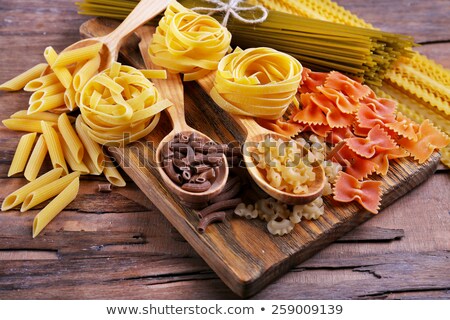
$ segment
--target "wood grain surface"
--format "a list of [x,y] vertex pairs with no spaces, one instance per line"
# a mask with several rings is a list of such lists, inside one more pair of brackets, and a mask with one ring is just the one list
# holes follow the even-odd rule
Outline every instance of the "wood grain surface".
[[[105,194],[96,192],[98,183],[102,178],[83,179],[79,197],[47,227],[42,238],[31,240],[31,222],[37,210],[21,214],[17,210],[0,214],[0,299],[46,299],[57,298],[84,299],[115,298],[144,299],[224,299],[237,298],[133,183],[129,182],[127,187]],[[449,188],[450,178],[447,171],[443,170],[340,241],[333,244],[298,266],[254,296],[255,299],[390,298],[411,299],[416,298],[449,299],[450,285],[448,263],[450,244]],[[41,53],[48,44],[60,50],[79,39],[78,28],[88,17],[77,16],[73,2],[51,1],[1,1],[0,46],[4,53],[0,62],[0,83],[43,60]],[[448,34],[443,31],[448,29],[446,20],[438,17],[448,17],[450,9],[446,1],[413,2],[407,1],[389,1],[389,11],[383,1],[348,1],[337,1],[382,29],[412,34],[424,45],[418,49],[445,66],[450,67]],[[5,178],[16,145],[21,134],[0,127],[0,176],[3,186],[0,192],[0,200],[25,182],[24,178]],[[24,93],[0,93],[1,119],[26,106],[28,95]],[[204,95],[194,83],[186,86],[192,104]],[[15,59],[27,52],[27,59],[20,62]]]

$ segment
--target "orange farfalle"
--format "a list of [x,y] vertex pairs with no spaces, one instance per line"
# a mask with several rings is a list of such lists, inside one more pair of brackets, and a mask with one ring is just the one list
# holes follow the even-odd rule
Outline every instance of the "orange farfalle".
[[343,143],[341,146],[337,145],[338,151],[334,152],[332,151],[333,157],[332,155],[331,160],[337,162],[343,166],[346,173],[360,180],[366,178],[371,174],[376,171],[377,164],[368,159],[360,156],[350,149],[346,143]]
[[305,93],[300,96],[301,101],[302,109],[297,111],[294,111],[291,116],[291,120],[295,122],[307,124],[320,124],[322,125],[327,124],[327,120],[326,116],[318,106],[311,99],[313,93]]
[[357,101],[353,101],[348,97],[341,92],[336,90],[332,88],[322,87],[318,87],[317,89],[331,101],[334,103],[334,104],[342,113],[349,114],[355,113],[358,110],[359,106],[359,102]]
[[315,134],[322,137],[326,137],[332,129],[330,126],[326,125],[307,125],[304,130],[305,131],[311,131]]
[[380,113],[376,110],[372,109],[372,107],[366,104],[362,103],[356,117],[357,121],[357,125],[353,128],[356,135],[366,136],[370,130],[372,128],[378,125],[384,126],[385,124],[395,122],[395,115],[388,113]]
[[340,202],[349,202],[356,201],[360,204],[367,210],[375,214],[378,212],[381,202],[381,188],[382,182],[378,181],[361,181],[341,171],[337,180],[333,190],[334,194],[333,199]]
[[355,137],[351,129],[351,127],[345,127],[343,128],[333,128],[331,132],[330,131],[325,140],[329,143],[333,145],[337,144],[342,141],[347,139]]
[[341,73],[334,71],[332,71],[327,78],[324,86],[341,92],[348,96],[352,101],[357,102],[366,97],[372,95],[374,95],[373,91],[367,86],[360,83],[346,76]]
[[302,80],[298,92],[303,93],[318,92],[317,87],[322,86],[325,82],[326,78],[328,77],[328,73],[316,72],[312,72],[310,69],[304,68],[302,74]]
[[320,93],[315,93],[310,95],[310,99],[317,107],[321,109],[326,116],[327,123],[330,127],[335,128],[340,128],[350,126],[354,120],[354,116],[352,115],[342,113],[335,105],[332,101],[331,101],[324,95]]
[[413,121],[403,115],[402,113],[398,112],[396,116],[396,121],[391,123],[386,124],[386,127],[394,132],[398,135],[413,141],[416,142],[418,139],[416,132],[418,131],[419,127],[419,125]]
[[280,119],[274,120],[272,120],[256,118],[256,121],[263,127],[267,129],[286,136],[290,137],[294,137],[305,129],[305,126],[301,125],[297,123],[287,122]]
[[347,140],[347,144],[350,149],[359,155],[366,158],[371,158],[378,152],[386,151],[397,147],[396,143],[392,140],[388,133],[381,129],[380,125],[377,125],[368,132],[367,138],[351,138]]
[[450,139],[448,136],[432,125],[431,121],[427,119],[420,126],[417,133],[417,140],[416,142],[407,138],[402,138],[397,141],[399,145],[406,149],[420,164],[425,162],[431,155],[435,151],[433,150],[443,148],[450,143]]
[[388,171],[389,167],[389,160],[401,158],[409,156],[409,153],[405,150],[401,148],[397,147],[397,148],[391,150],[387,150],[379,153],[369,160],[375,163],[376,167],[375,173],[382,175],[386,175]]
[[386,116],[393,116],[395,113],[397,105],[397,102],[393,100],[389,99],[381,98],[366,97],[361,101],[377,114],[379,115]]

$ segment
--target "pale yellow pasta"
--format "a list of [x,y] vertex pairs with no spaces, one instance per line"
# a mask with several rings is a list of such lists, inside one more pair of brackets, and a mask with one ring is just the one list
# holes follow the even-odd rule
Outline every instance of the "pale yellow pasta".
[[70,152],[75,159],[77,163],[81,163],[84,155],[84,148],[82,143],[80,139],[71,124],[67,114],[63,113],[58,117],[58,128],[66,144],[69,148]]
[[71,86],[65,90],[64,95],[64,103],[67,108],[71,111],[75,110],[77,108],[76,97],[76,90],[72,87],[74,86]]
[[73,84],[72,84],[75,91],[80,91],[87,82],[90,79],[95,75],[97,74],[100,66],[101,59],[99,54],[97,54],[97,55],[85,63],[83,65],[74,75],[73,78]]
[[44,139],[43,135],[40,135],[32,152],[28,162],[25,169],[24,174],[25,178],[29,181],[35,180],[40,170],[44,160],[48,152],[47,146]]
[[18,145],[15,152],[13,159],[8,172],[8,177],[9,177],[15,174],[23,171],[30,155],[37,133],[28,133],[30,134],[23,135],[19,141]]
[[281,236],[289,233],[294,229],[295,225],[295,224],[288,219],[286,218],[278,218],[280,219],[275,218],[275,219],[270,220],[267,225],[268,230],[272,235],[276,235]]
[[[28,114],[26,110],[20,110],[10,116],[11,119],[24,119],[39,120],[43,120],[48,122],[52,122],[56,123],[58,120],[59,115],[51,112],[40,112],[32,114]],[[68,118],[71,123],[75,122],[75,118],[71,116],[68,116]]]
[[310,220],[315,220],[317,219],[324,214],[324,203],[322,197],[320,197],[307,204],[303,205],[298,205],[294,206],[293,211],[294,212],[298,215],[302,215],[305,219]]
[[59,94],[64,92],[66,90],[62,84],[58,82],[56,83],[42,88],[36,91],[31,95],[29,100],[29,104],[31,104],[36,101],[40,100],[46,97]]
[[301,80],[302,65],[294,58],[286,54],[270,48],[250,48],[242,51],[239,47],[232,53],[224,57],[219,63],[214,82],[214,86],[210,93],[211,97],[221,108],[230,113],[240,115],[271,119],[278,119],[285,113],[291,102],[298,103],[295,97]]
[[313,168],[306,159],[302,151],[293,140],[285,142],[280,139],[276,140],[268,135],[264,140],[258,143],[254,150],[250,150],[257,167],[263,170],[266,179],[273,188],[289,193],[300,194],[307,193],[309,189],[308,187],[316,178]]
[[[51,67],[51,68],[61,83],[65,88],[69,88],[72,82],[72,76],[68,69],[65,67]],[[52,47],[47,47],[44,52],[44,56],[48,64],[51,66],[54,64],[58,57],[58,55]]]
[[28,113],[31,114],[38,112],[41,112],[50,110],[63,106],[65,106],[64,96],[64,92],[63,92],[50,96],[45,96],[40,99],[35,101],[31,103],[28,109]]
[[16,91],[21,89],[25,87],[25,86],[28,82],[37,78],[38,78],[47,67],[48,65],[44,63],[42,63],[33,67],[19,75],[8,81],[2,84],[0,84],[0,90],[9,91]]
[[88,174],[91,172],[90,171],[83,161],[83,159],[79,164],[77,161],[73,156],[69,149],[69,148],[62,137],[60,138],[62,144],[63,154],[66,161],[69,166],[73,171],[77,171],[84,175]]
[[64,157],[60,141],[56,130],[45,122],[41,120],[41,123],[43,134],[48,150],[53,167],[54,168],[62,168],[67,175],[68,169]]
[[107,179],[111,184],[115,186],[122,187],[126,186],[126,182],[125,181],[119,172],[117,168],[111,165],[107,166],[104,166],[103,173]]
[[83,47],[77,48],[72,50],[64,51],[59,54],[55,60],[51,65],[52,68],[63,67],[82,61],[89,60],[95,58],[98,54],[103,45],[103,42],[99,42]]
[[92,160],[88,153],[86,152],[83,159],[83,162],[87,168],[89,172],[89,174],[94,175],[101,175],[103,171],[103,167],[102,170],[99,170],[99,169],[95,163]]
[[140,69],[139,71],[148,79],[167,79],[167,74],[166,70],[156,70]]
[[49,199],[52,198],[60,193],[75,179],[79,178],[81,172],[72,172],[72,173],[58,179],[40,188],[33,191],[27,195],[22,204],[20,211],[24,212]]
[[48,87],[52,85],[60,83],[58,78],[55,73],[51,73],[47,75],[45,75],[30,81],[25,85],[24,90],[25,91],[31,91],[31,92],[43,89],[43,88]]
[[220,60],[230,49],[231,33],[215,19],[207,15],[203,15],[190,10],[184,7],[175,1],[171,1],[166,10],[163,17],[160,21],[148,50],[151,60],[155,64],[163,67],[174,73],[183,73],[185,81],[193,80],[201,78],[210,72],[216,70]]
[[[43,131],[42,132],[41,120],[27,119],[7,119],[2,121],[2,122],[8,129],[18,131],[33,132],[42,133]],[[57,124],[53,122],[44,121],[48,124],[52,126]]]
[[81,93],[80,108],[82,116],[79,127],[85,128],[90,138],[100,144],[121,146],[137,140],[147,135],[155,128],[159,121],[161,111],[173,104],[169,100],[161,100],[158,92],[152,83],[137,69],[127,66],[123,66],[116,62],[112,67],[93,77],[84,87]]
[[9,210],[22,203],[28,194],[37,189],[50,183],[55,180],[59,178],[63,172],[63,168],[57,168],[52,170],[41,176],[35,180],[28,183],[22,187],[7,196],[3,201],[1,210],[4,211]]
[[86,127],[82,120],[81,116],[78,116],[76,122],[76,131],[85,148],[85,151],[91,161],[90,162],[84,161],[86,165],[89,169],[92,174],[93,172],[89,166],[92,163],[95,167],[95,173],[99,172],[100,175],[103,170],[105,159],[101,148],[98,143],[91,139],[89,135]]
[[35,238],[63,209],[76,198],[79,188],[79,177],[77,177],[57,196],[43,209],[37,214],[33,222],[33,238]]

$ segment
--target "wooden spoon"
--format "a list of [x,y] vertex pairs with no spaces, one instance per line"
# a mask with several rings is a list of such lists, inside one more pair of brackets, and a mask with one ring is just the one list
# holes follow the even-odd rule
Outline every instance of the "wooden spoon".
[[[231,115],[236,122],[246,132],[247,136],[244,143],[244,148],[243,157],[249,173],[258,186],[268,194],[274,198],[279,200],[284,203],[295,205],[296,204],[305,204],[312,201],[321,195],[325,184],[325,175],[323,167],[319,164],[313,164],[313,171],[316,175],[316,179],[309,187],[309,192],[305,194],[297,194],[285,192],[277,189],[269,184],[263,174],[263,171],[257,168],[250,154],[246,151],[246,147],[262,141],[268,136],[277,140],[290,141],[290,138],[266,129],[260,126],[252,117],[244,116]],[[200,80],[196,80],[205,92],[209,93],[213,87],[214,83],[214,72],[212,72]],[[304,155],[308,152],[298,143],[299,149],[304,151]]]
[[[184,105],[184,95],[183,84],[179,75],[177,74],[168,73],[168,77],[164,80],[156,79],[152,79],[152,81],[158,89],[161,94],[174,104],[165,110],[171,119],[173,127],[172,131],[160,142],[156,151],[156,159],[160,163],[162,149],[165,144],[172,140],[177,133],[196,133],[204,138],[208,141],[212,141],[211,138],[187,125],[185,120]],[[198,204],[205,203],[220,193],[225,185],[229,173],[226,156],[223,154],[223,161],[219,168],[216,179],[207,191],[197,193],[185,191],[171,180],[164,171],[162,166],[158,164],[158,170],[164,182],[173,193],[177,195],[180,199],[189,204]],[[162,69],[153,64],[148,53],[148,48],[152,38],[155,28],[149,26],[145,26],[136,31],[136,35],[141,39],[139,46],[144,61],[147,68],[152,69]]]
[[112,32],[104,36],[81,40],[65,48],[63,51],[68,51],[95,44],[95,43],[100,42],[104,44],[100,52],[101,60],[99,70],[103,70],[111,66],[113,62],[117,60],[120,48],[124,39],[136,29],[163,11],[171,0],[141,0],[121,24]]

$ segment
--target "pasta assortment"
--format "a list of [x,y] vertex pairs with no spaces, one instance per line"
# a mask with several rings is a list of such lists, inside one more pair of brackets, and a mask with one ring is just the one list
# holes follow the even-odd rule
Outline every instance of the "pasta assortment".
[[207,15],[202,15],[185,8],[176,1],[171,1],[168,6],[163,17],[160,21],[149,47],[149,54],[153,63],[167,69],[171,72],[183,73],[185,81],[198,79],[210,72],[216,70],[219,62],[230,49],[231,35],[227,28],[222,26],[217,20]]
[[230,54],[224,57],[219,63],[213,87],[210,94],[213,99],[221,108],[230,113],[240,115],[269,119],[278,119],[284,114],[291,102],[296,102],[295,97],[302,75],[302,66],[297,60],[286,54],[270,48],[261,47],[244,50],[237,48]]

